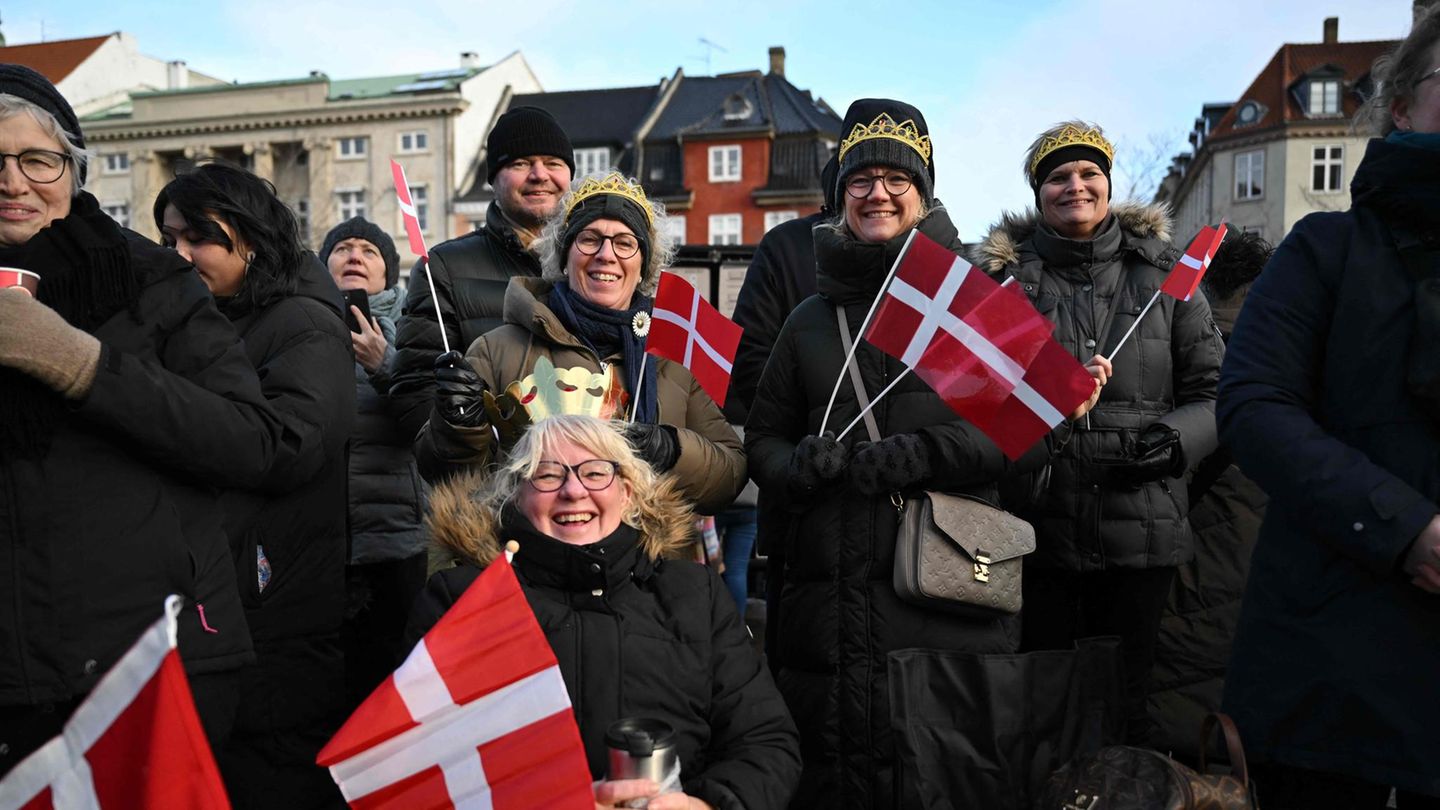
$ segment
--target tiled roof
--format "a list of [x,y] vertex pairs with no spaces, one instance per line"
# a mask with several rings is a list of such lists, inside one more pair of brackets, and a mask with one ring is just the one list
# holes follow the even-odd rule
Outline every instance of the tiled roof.
[[646,113],[656,101],[660,89],[655,85],[641,87],[555,92],[515,95],[509,105],[510,110],[522,106],[534,106],[545,110],[553,116],[576,147],[628,144]]
[[0,63],[22,64],[39,72],[53,83],[58,84],[71,73],[113,35],[0,47]]
[[[1342,116],[1336,116],[1334,120],[1344,120],[1353,116],[1362,103],[1355,91],[1358,82],[1367,79],[1374,61],[1398,43],[1392,40],[1349,42],[1291,44],[1282,45],[1253,82],[1211,130],[1208,140],[1236,137],[1295,121],[1312,120],[1293,93],[1296,83],[1312,72],[1322,68],[1331,67],[1338,69],[1342,79]],[[1263,114],[1256,122],[1237,127],[1237,115],[1248,100],[1262,105]]]
[[799,90],[780,74],[754,72],[711,77],[685,77],[646,140],[668,139],[676,136],[721,135],[734,131],[770,130],[776,136],[808,134],[825,134],[837,138],[842,120],[822,102],[815,101],[808,92]]

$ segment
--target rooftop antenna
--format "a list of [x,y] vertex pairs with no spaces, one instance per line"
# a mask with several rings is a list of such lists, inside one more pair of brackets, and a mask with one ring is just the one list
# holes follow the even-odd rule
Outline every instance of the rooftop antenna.
[[711,60],[713,52],[717,50],[723,53],[728,53],[727,49],[720,45],[701,36],[698,41],[705,49],[705,53],[706,75],[713,75],[713,71],[711,67]]

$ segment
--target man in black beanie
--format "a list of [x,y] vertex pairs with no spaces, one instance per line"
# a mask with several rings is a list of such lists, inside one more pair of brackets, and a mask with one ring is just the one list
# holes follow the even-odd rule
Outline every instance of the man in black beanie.
[[429,269],[444,322],[439,325],[423,261],[416,264],[411,274],[403,316],[399,319],[390,406],[406,435],[415,436],[427,420],[436,386],[434,366],[443,349],[440,328],[444,328],[451,349],[462,353],[475,338],[502,324],[504,294],[511,276],[540,276],[539,260],[527,250],[570,186],[574,170],[573,149],[567,136],[549,112],[524,105],[508,111],[499,118],[488,136],[485,149],[487,177],[496,194],[481,229],[430,248]]

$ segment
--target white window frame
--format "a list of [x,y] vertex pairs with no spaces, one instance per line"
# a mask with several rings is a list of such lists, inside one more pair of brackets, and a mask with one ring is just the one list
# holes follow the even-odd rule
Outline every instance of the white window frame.
[[673,240],[676,246],[686,244],[687,236],[687,221],[686,216],[682,214],[670,215],[665,218],[665,223],[666,231]]
[[1341,114],[1341,81],[1337,78],[1311,79],[1308,89],[1308,104],[1307,109],[1310,116],[1333,116]]
[[336,160],[365,160],[368,156],[368,135],[336,138]]
[[[1344,165],[1345,149],[1344,144],[1322,144],[1311,148],[1310,191],[1317,193],[1331,194],[1344,192]],[[1317,187],[1315,181],[1315,169],[1320,169],[1324,171],[1321,187]],[[1318,151],[1322,154],[1318,157],[1314,154]],[[1329,187],[1332,179],[1335,187]]]
[[[403,131],[397,135],[397,152],[401,154],[408,154],[425,153],[430,151],[428,130]],[[410,140],[407,146],[407,139]]]
[[[1265,190],[1265,150],[1261,149],[1236,154],[1234,160],[1234,169],[1232,187],[1232,198],[1237,201],[1248,201],[1264,199]],[[1259,176],[1259,190],[1255,193],[1250,193],[1257,172]],[[1242,171],[1245,178],[1248,182],[1245,187],[1245,194],[1241,193],[1241,185]]]
[[574,158],[576,166],[575,175],[576,179],[588,176],[606,173],[612,168],[610,148],[600,147],[578,148],[574,150]]
[[115,153],[103,153],[101,156],[102,174],[109,175],[117,175],[128,174],[130,171],[130,162],[128,153],[120,152]]
[[713,182],[736,182],[741,179],[742,147],[738,144],[709,146],[707,163],[708,169],[708,181]]
[[739,213],[711,214],[708,219],[708,244],[715,245],[743,245],[743,216]]
[[[423,184],[415,185],[411,184],[409,188],[411,198],[422,233],[430,233],[429,209],[430,203],[428,196],[428,186]],[[400,232],[404,234],[403,213],[401,213]]]
[[344,222],[356,216],[367,217],[368,209],[364,188],[342,188],[334,191],[337,210],[340,222]]
[[798,219],[798,212],[794,210],[783,210],[779,211],[769,211],[765,212],[764,223],[764,231],[768,233],[772,229],[782,223],[793,220]]
[[102,211],[118,224],[121,228],[130,228],[130,207],[128,201],[115,201],[101,204]]

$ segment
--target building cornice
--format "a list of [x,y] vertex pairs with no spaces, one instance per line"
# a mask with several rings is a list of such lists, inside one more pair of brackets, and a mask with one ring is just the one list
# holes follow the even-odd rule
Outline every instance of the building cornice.
[[456,94],[426,100],[420,104],[410,100],[403,104],[392,103],[337,106],[258,114],[250,113],[166,120],[136,121],[128,119],[86,121],[84,126],[86,141],[100,142],[219,133],[233,133],[414,118],[441,117],[456,115],[464,111],[470,103]]

